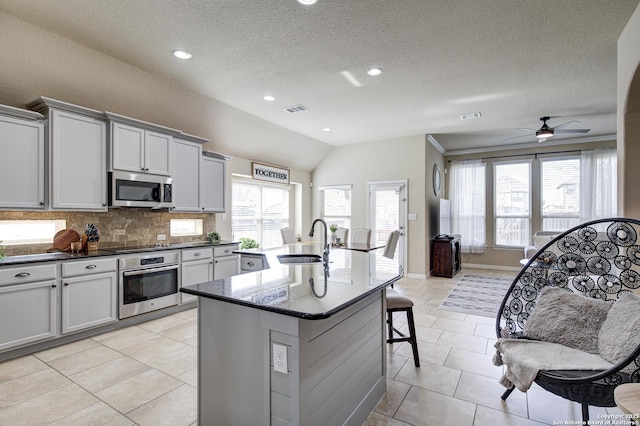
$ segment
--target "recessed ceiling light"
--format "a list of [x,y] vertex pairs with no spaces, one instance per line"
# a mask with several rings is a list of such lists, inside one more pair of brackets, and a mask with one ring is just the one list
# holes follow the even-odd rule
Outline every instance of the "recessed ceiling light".
[[330,132],[332,129],[328,127],[326,127],[321,130],[325,132]]
[[299,4],[306,5],[312,5],[316,3],[318,1],[316,0],[297,0]]
[[369,68],[371,69],[367,70],[367,74],[371,76],[377,76],[383,73],[381,68]]
[[275,101],[276,98],[274,96],[270,95],[266,95],[262,98],[266,101],[270,102]]
[[186,51],[180,50],[174,50],[173,53],[177,58],[187,60],[185,59],[190,59],[192,58],[192,54]]

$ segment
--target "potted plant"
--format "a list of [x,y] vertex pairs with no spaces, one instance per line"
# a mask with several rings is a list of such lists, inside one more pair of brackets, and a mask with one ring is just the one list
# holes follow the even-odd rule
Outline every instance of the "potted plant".
[[338,225],[336,224],[330,224],[329,228],[331,232],[331,241],[334,245],[336,243],[336,239],[337,237],[336,232],[338,228]]
[[208,234],[206,235],[210,243],[217,243],[220,241],[220,237],[219,233],[215,232],[206,233]]
[[242,249],[246,249],[259,248],[259,244],[253,239],[249,238],[240,238],[240,244],[239,248]]

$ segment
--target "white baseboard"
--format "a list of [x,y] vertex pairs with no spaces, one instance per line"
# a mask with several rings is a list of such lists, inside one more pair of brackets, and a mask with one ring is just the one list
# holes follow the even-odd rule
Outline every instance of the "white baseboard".
[[413,279],[417,279],[422,280],[426,279],[428,277],[424,274],[420,274],[408,273],[409,274],[405,274],[405,277]]
[[478,264],[463,263],[462,268],[470,268],[483,269],[494,270],[509,271],[513,271],[517,272],[521,270],[522,268],[523,267],[513,266],[488,265]]

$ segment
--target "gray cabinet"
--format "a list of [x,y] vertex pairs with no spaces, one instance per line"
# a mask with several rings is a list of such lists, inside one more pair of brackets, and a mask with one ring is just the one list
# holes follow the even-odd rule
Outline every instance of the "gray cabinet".
[[57,321],[57,295],[56,264],[42,265],[0,269],[0,333],[0,351],[56,337]]
[[107,211],[106,140],[106,123],[101,112],[46,98],[41,98],[28,106],[47,115],[49,157],[48,161],[50,178],[50,205],[52,209],[68,210]]
[[4,182],[0,196],[0,208],[11,209],[45,209],[45,146],[43,116],[36,112],[0,105],[0,156],[0,182]]
[[209,152],[204,153],[202,167],[202,180],[203,202],[202,210],[205,212],[226,212],[226,157],[220,154]]
[[[213,248],[203,248],[183,250],[181,254],[181,287],[191,285],[212,281],[213,279]],[[189,294],[181,293],[181,304],[197,301],[197,296]]]
[[62,264],[62,334],[70,333],[113,322],[118,321],[117,308],[118,304],[117,267],[117,262],[115,258],[107,259],[94,259],[82,261],[66,262]]
[[106,116],[111,120],[110,131],[110,166],[112,170],[117,170],[171,176],[173,172],[173,135],[180,133],[176,130],[171,129],[112,113],[106,112]]
[[236,275],[240,274],[239,255],[232,253],[239,249],[239,244],[230,244],[228,245],[220,246],[214,248],[214,260],[213,279],[215,280],[227,278]]
[[202,209],[202,197],[201,184],[202,176],[201,172],[202,168],[202,147],[201,143],[175,138],[174,141],[174,169],[172,193],[172,210],[178,212],[200,212]]
[[266,261],[265,256],[261,255],[252,255],[243,253],[241,256],[241,273],[260,271],[268,268],[268,265]]

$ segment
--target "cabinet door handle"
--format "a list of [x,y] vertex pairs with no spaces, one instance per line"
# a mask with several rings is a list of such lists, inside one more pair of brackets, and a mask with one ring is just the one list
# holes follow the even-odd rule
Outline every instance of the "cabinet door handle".
[[145,168],[143,167],[141,167],[141,171],[145,171]]
[[25,278],[30,276],[30,273],[26,272],[21,272],[23,273],[19,273],[14,276],[16,278]]
[[250,261],[246,263],[249,265],[247,266],[254,266],[255,264],[256,263]]
[[44,206],[45,204],[45,203],[41,201],[39,204],[41,205],[39,206]]
[[196,252],[195,254],[194,252],[194,257],[198,257],[202,255],[201,254],[200,252]]
[[65,281],[64,286],[69,286],[69,283],[66,283]]
[[57,288],[57,285],[54,284],[50,287],[54,288]]
[[218,263],[218,260],[215,260],[214,263]]
[[88,265],[83,268],[85,269],[95,269],[98,267],[95,265]]
[[230,250],[226,249],[223,251],[226,253],[230,253]]

